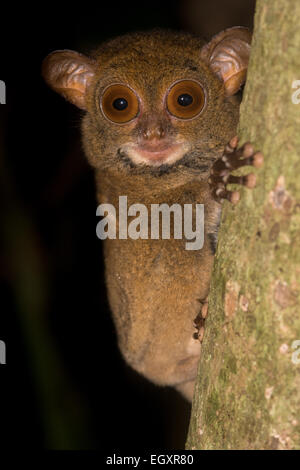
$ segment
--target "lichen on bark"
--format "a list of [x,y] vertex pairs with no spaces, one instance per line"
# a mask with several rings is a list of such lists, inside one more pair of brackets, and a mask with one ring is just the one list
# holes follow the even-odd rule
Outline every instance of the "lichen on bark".
[[300,136],[300,105],[292,102],[294,80],[300,80],[300,3],[296,0],[257,0],[255,22],[250,61],[242,105],[239,129],[240,143],[251,141],[265,156],[264,166],[257,171],[258,181],[255,190],[243,189],[241,200],[237,206],[224,205],[209,299],[209,308],[186,449],[300,449],[300,364],[292,360],[294,341],[300,340]]

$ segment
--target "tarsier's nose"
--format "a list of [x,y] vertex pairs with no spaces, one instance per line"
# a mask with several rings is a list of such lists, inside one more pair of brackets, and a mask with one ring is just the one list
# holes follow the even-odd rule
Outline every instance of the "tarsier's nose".
[[149,159],[163,159],[172,149],[174,142],[170,137],[170,132],[168,132],[168,123],[166,122],[158,116],[147,116],[140,124],[140,129],[138,142],[139,150],[143,152],[148,152],[147,157]]
[[167,138],[168,134],[170,134],[170,124],[165,117],[161,116],[157,114],[148,114],[141,117],[138,130],[139,132],[140,141],[151,145],[155,141],[157,142],[163,139]]
[[164,127],[161,122],[154,122],[149,125],[145,128],[143,129],[142,134],[143,138],[146,140],[158,140],[166,136],[166,131]]
[[158,165],[172,163],[182,157],[187,149],[187,145],[181,140],[176,139],[174,130],[166,117],[157,114],[147,115],[146,114],[140,118],[137,129],[138,134],[136,143],[133,143],[126,146],[125,150],[131,159],[137,164],[141,163],[151,165]]

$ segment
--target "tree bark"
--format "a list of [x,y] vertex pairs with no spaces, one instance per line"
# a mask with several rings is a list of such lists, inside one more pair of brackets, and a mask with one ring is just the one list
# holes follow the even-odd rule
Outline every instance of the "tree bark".
[[300,176],[300,108],[293,84],[300,76],[300,2],[296,0],[257,0],[254,31],[247,81],[242,104],[239,129],[240,143],[250,140],[257,149],[264,153],[265,161],[263,168],[258,171],[258,184],[254,190],[242,189],[240,203],[236,206],[224,203],[219,239],[209,298],[209,308],[186,449],[300,449],[300,340],[300,300]]

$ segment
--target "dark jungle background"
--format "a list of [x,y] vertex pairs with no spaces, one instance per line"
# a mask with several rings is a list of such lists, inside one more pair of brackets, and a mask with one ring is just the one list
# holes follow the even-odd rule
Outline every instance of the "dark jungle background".
[[41,61],[51,51],[64,48],[87,52],[105,39],[130,31],[160,27],[190,30],[199,33],[207,39],[224,28],[235,25],[253,26],[254,0],[153,0],[149,2],[84,2],[77,4],[66,2],[25,3],[1,5],[1,44],[0,79],[6,82],[7,101],[0,109],[0,337],[6,344],[7,356],[6,365],[0,365],[1,448],[58,449],[99,449],[118,452],[124,449],[183,449],[189,420],[190,407],[174,390],[157,388],[139,376],[125,364],[119,353],[105,293],[101,242],[96,238],[95,229],[97,221],[93,173],[86,163],[81,147],[79,132],[80,112],[45,86],[40,75]]

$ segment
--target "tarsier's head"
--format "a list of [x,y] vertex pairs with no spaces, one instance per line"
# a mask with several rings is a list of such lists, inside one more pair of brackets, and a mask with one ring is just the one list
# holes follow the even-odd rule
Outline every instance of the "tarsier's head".
[[91,164],[97,168],[114,168],[124,172],[140,172],[158,174],[172,171],[181,165],[195,170],[203,171],[207,162],[216,158],[217,153],[234,134],[238,118],[238,101],[233,97],[245,80],[250,50],[251,35],[246,28],[234,27],[219,33],[206,45],[198,38],[189,34],[158,30],[142,33],[129,34],[106,42],[89,57],[69,50],[55,51],[46,58],[43,65],[43,76],[49,85],[68,100],[86,112],[83,122],[83,140],[86,154]]

